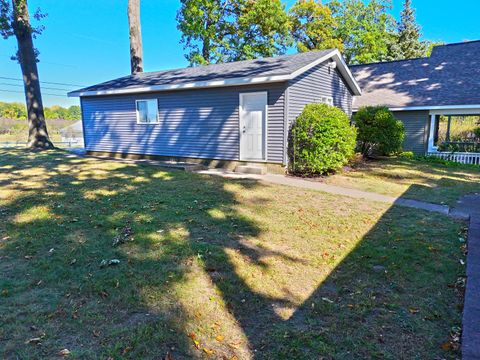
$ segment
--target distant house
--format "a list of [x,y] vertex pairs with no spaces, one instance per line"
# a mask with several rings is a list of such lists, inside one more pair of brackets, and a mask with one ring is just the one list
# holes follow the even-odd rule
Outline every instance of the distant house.
[[150,156],[168,159],[178,159],[203,162],[211,165],[244,162],[282,166],[287,163],[287,139],[289,126],[308,103],[326,103],[337,106],[350,115],[352,111],[352,97],[360,94],[360,89],[337,49],[270,58],[156,72],[127,76],[72,92],[68,96],[79,96],[81,101],[85,146],[88,153],[143,157]]
[[396,117],[404,122],[406,130],[405,149],[421,154],[437,152],[440,115],[453,116],[480,115],[480,41],[474,41],[434,47],[430,57],[426,58],[370,64],[351,67],[352,72],[362,88],[362,95],[354,99],[354,110],[367,105],[385,105],[395,112]]
[[66,143],[72,143],[73,146],[78,146],[83,147],[84,145],[84,141],[82,125],[82,121],[79,120],[72,124],[59,130],[59,131],[61,135],[61,142]]

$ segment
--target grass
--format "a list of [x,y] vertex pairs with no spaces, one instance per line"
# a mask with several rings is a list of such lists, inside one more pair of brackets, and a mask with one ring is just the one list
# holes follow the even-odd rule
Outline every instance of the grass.
[[[359,358],[410,359],[459,358],[457,344],[450,342],[452,329],[461,325],[462,290],[455,285],[464,272],[462,242],[464,224],[441,215],[292,188],[261,184],[251,180],[231,180],[120,162],[77,158],[58,151],[32,153],[22,150],[0,150],[0,354],[6,358],[51,358],[64,349],[70,350],[69,358],[158,359],[170,355],[175,359],[205,358],[224,359],[302,359],[319,358],[352,359]],[[118,265],[101,266],[102,260],[120,260]]]
[[354,168],[324,179],[325,183],[393,196],[399,196],[434,203],[455,206],[459,198],[469,193],[480,192],[480,167],[464,166],[451,166],[410,159],[392,158],[368,161],[360,164]]

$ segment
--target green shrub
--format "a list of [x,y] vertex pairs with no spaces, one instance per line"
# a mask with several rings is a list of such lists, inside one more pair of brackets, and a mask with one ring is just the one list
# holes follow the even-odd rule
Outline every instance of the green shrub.
[[296,174],[309,176],[329,173],[337,170],[347,163],[353,156],[356,143],[356,129],[350,125],[349,117],[341,110],[335,107],[324,104],[310,104],[305,106],[304,110],[295,121],[290,130],[288,151],[289,159],[289,171]]
[[475,136],[475,138],[480,139],[480,127],[475,127],[477,128],[474,128],[473,132]]
[[358,142],[359,150],[364,156],[377,155],[391,155],[400,152],[405,134],[404,126],[402,122],[396,119],[391,111],[385,107],[378,107],[368,106],[360,109],[354,116],[354,122],[358,129]]
[[413,152],[409,151],[405,152],[402,152],[400,155],[401,158],[408,159],[413,159],[415,158],[415,154]]

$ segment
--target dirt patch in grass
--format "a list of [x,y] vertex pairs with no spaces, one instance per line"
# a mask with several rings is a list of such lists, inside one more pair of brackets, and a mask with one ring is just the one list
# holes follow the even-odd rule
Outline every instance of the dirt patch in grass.
[[[287,187],[260,184],[254,181],[238,181],[110,161],[70,157],[60,151],[32,154],[25,151],[0,151],[0,268],[5,275],[0,280],[0,346],[3,357],[51,358],[67,347],[71,358],[107,358],[156,359],[171,355],[176,359],[207,358],[231,359],[354,358],[455,358],[459,356],[456,346],[441,346],[449,342],[451,329],[460,326],[462,299],[454,285],[465,269],[462,264],[463,224],[440,215]],[[127,230],[126,241],[114,245],[114,239]],[[119,260],[119,264],[101,266],[103,260]],[[24,343],[33,338],[40,338],[38,342]]]

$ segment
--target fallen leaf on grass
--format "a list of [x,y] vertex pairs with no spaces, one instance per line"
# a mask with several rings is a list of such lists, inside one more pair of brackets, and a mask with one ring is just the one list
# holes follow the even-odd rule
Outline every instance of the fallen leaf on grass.
[[214,351],[210,349],[204,348],[203,347],[203,351],[208,355],[209,355],[209,356],[214,354]]
[[25,344],[40,344],[41,342],[41,338],[39,337],[35,338],[32,338],[26,341]]
[[118,265],[120,262],[120,260],[116,259],[113,259],[109,260],[102,260],[100,264],[101,269],[102,268],[108,266]]
[[444,351],[452,351],[454,348],[452,343],[450,342],[446,342],[442,344],[441,347]]
[[219,342],[223,342],[224,338],[225,337],[221,335],[217,335],[215,339]]
[[65,348],[65,349],[62,350],[58,352],[58,355],[61,356],[67,356],[71,353],[70,352],[69,350]]

